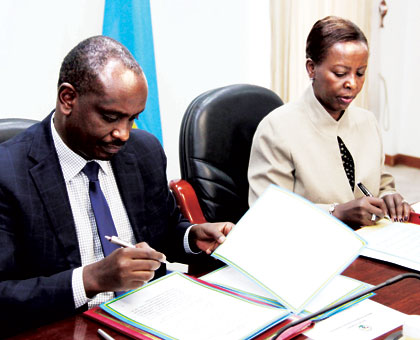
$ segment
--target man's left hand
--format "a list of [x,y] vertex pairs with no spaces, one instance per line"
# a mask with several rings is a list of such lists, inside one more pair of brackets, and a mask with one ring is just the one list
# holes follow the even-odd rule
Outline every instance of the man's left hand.
[[197,224],[192,227],[190,231],[190,239],[194,245],[196,245],[200,250],[210,254],[225,240],[225,236],[230,232],[234,225],[230,222],[220,222],[218,223],[209,223]]

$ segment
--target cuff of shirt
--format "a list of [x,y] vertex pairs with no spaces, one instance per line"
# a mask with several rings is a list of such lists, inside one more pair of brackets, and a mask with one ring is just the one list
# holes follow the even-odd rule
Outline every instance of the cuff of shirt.
[[75,306],[76,309],[91,301],[86,295],[86,294],[83,282],[83,267],[79,267],[79,268],[74,269],[72,275],[72,287]]
[[190,229],[196,224],[189,226],[185,233],[184,238],[184,248],[186,253],[189,254],[199,254],[202,252],[193,252],[190,247],[189,242],[189,235]]
[[398,192],[395,191],[390,190],[380,193],[379,198],[383,198],[385,196],[390,194],[394,194]]

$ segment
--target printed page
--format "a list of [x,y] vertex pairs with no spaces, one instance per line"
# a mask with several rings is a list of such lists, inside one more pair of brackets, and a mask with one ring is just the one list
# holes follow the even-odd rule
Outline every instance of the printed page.
[[371,300],[365,300],[339,313],[334,315],[327,319],[315,324],[315,327],[303,333],[312,340],[366,340],[374,339],[402,325],[406,315],[402,313]]
[[301,197],[274,185],[270,185],[264,193],[254,204],[236,225],[227,237],[225,242],[216,249],[213,256],[238,269],[256,281],[272,294],[284,305],[296,313],[301,312],[304,308],[326,285],[331,280],[348,266],[358,255],[365,243],[355,232],[340,221],[307,200]]
[[239,298],[198,282],[180,273],[172,273],[124,296],[101,305],[103,309],[120,319],[135,326],[165,339],[197,340],[224,339],[228,340],[249,338],[282,319],[286,318],[289,314],[286,310],[266,305],[255,303]]
[[408,223],[390,222],[386,220],[382,220],[375,226],[361,228],[356,232],[360,235],[368,242],[368,246],[360,253],[362,255],[401,265],[410,269],[420,270],[420,225]]

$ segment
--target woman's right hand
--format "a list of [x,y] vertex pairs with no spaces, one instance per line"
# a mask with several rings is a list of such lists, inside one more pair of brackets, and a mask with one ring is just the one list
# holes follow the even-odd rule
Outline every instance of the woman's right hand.
[[[339,219],[343,222],[354,228],[363,226],[374,225],[376,220],[384,217],[387,212],[387,208],[385,203],[383,199],[374,197],[364,197],[341,204],[337,205],[334,210],[333,215]],[[371,218],[376,216],[376,219]]]

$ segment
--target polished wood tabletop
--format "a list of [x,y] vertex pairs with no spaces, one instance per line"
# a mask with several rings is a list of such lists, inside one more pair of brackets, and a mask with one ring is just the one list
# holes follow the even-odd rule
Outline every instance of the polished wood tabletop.
[[[20,340],[69,339],[80,340],[89,339],[103,339],[97,334],[98,327],[104,330],[115,339],[130,339],[105,326],[87,318],[82,315],[78,315],[73,317],[17,335],[8,339]],[[375,296],[371,299],[407,314],[420,314],[420,280],[410,278],[400,281],[395,284],[381,289],[377,291]],[[365,282],[373,285],[377,285],[395,276],[407,272],[411,272],[408,269],[376,260],[360,257],[353,262],[342,274]],[[295,339],[305,339],[305,336],[300,336]],[[377,339],[386,339],[385,335]]]

